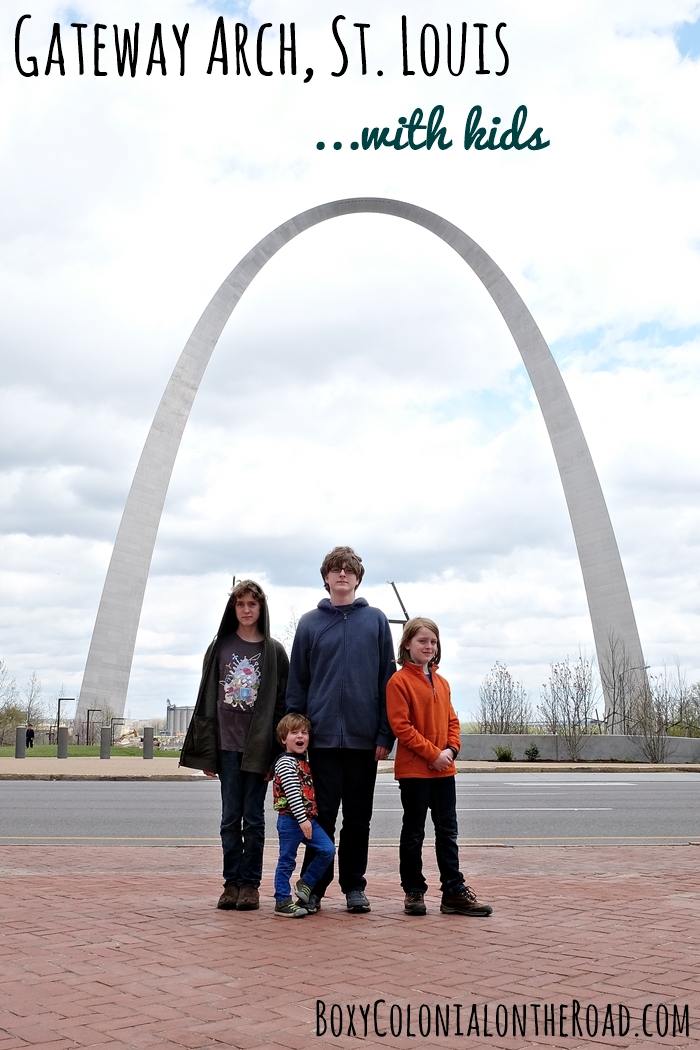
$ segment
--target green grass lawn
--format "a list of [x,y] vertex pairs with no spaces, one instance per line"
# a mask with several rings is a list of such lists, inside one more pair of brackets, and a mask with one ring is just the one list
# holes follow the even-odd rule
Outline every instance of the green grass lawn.
[[[68,745],[68,757],[100,757],[100,745]],[[26,757],[57,757],[57,745],[38,744],[32,749],[27,749]],[[112,747],[110,753],[111,757],[130,756],[142,757],[142,749],[138,747]],[[0,758],[13,758],[15,753],[14,745],[0,746]],[[154,758],[162,757],[179,758],[179,751],[161,751],[154,748]]]

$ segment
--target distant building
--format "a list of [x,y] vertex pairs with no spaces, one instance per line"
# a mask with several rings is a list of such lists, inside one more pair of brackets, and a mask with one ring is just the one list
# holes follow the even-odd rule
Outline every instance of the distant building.
[[194,711],[194,706],[179,706],[171,704],[169,700],[167,702],[165,736],[171,736],[184,735],[187,730]]

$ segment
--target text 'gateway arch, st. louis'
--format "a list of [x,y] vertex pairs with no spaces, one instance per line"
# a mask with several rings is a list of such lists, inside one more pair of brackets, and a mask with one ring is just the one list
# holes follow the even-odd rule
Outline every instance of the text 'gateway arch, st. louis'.
[[174,463],[191,407],[213,350],[231,314],[247,287],[272,256],[299,234],[324,221],[348,214],[379,213],[409,220],[434,233],[458,253],[481,280],[502,315],[518,347],[544,417],[564,489],[581,566],[600,669],[610,666],[612,646],[619,645],[630,668],[642,668],[644,664],[635,618],[615,536],[590,452],[561,374],[546,343],[526,305],[498,266],[468,235],[438,215],[414,205],[389,199],[357,198],[323,204],[295,216],[264,237],[234,268],[208,304],[179,358],[160,403],[146,441],[125,506],[100,601],[76,714],[76,728],[80,728],[88,709],[108,705],[116,716],[123,715],[138,626],[155,542]]

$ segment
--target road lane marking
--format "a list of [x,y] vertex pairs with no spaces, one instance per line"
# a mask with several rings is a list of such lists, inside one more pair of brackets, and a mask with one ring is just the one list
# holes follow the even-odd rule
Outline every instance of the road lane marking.
[[[557,789],[584,788],[606,786],[606,787],[633,786],[638,786],[638,782],[604,782],[583,781],[579,782],[556,784]],[[552,782],[545,782],[542,786],[547,789],[555,786]],[[516,782],[508,782],[506,786],[518,786]],[[528,787],[536,787],[536,785],[529,784]]]
[[[550,844],[554,843],[617,844],[657,844],[666,843],[686,845],[700,845],[697,838],[697,832],[669,836],[628,836],[606,835],[576,836],[532,836],[528,837],[502,836],[496,843],[492,837],[484,838],[458,836],[459,845],[501,845],[511,843],[529,843]],[[132,842],[169,844],[185,843],[199,846],[219,844],[220,838],[131,837],[71,836],[17,836],[0,836],[0,841],[7,843],[20,845],[28,842],[90,844],[97,843]],[[399,838],[385,838],[371,836],[370,845],[377,846],[399,846]],[[277,838],[265,838],[265,845],[271,847],[278,844]],[[434,843],[434,838],[426,836],[425,843],[430,844]]]
[[[612,811],[612,807],[496,807],[464,808],[458,807],[456,812],[460,813],[477,812],[558,812],[599,811]],[[403,809],[384,809],[374,807],[372,813],[402,813]]]

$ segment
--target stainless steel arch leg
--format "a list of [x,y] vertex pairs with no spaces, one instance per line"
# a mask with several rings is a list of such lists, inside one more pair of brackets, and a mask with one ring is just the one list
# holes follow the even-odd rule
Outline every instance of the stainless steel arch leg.
[[360,198],[327,203],[299,214],[268,234],[241,260],[219,288],[196,325],[172,373],[147,438],[124,509],[99,606],[76,714],[76,725],[84,721],[87,709],[107,702],[116,716],[123,715],[139,620],[155,542],[174,462],[197,390],[218,338],[244,291],[268,260],[287,243],[313,225],[342,215],[377,212],[409,220],[433,232],[457,252],[480,278],[502,315],[518,347],[536,394],[550,437],[565,494],[581,566],[600,668],[610,666],[612,642],[623,649],[629,669],[643,668],[644,663],[635,618],[613,529],[590,452],[561,374],[544,339],[526,305],[498,266],[468,235],[436,214],[407,203],[388,199]]

